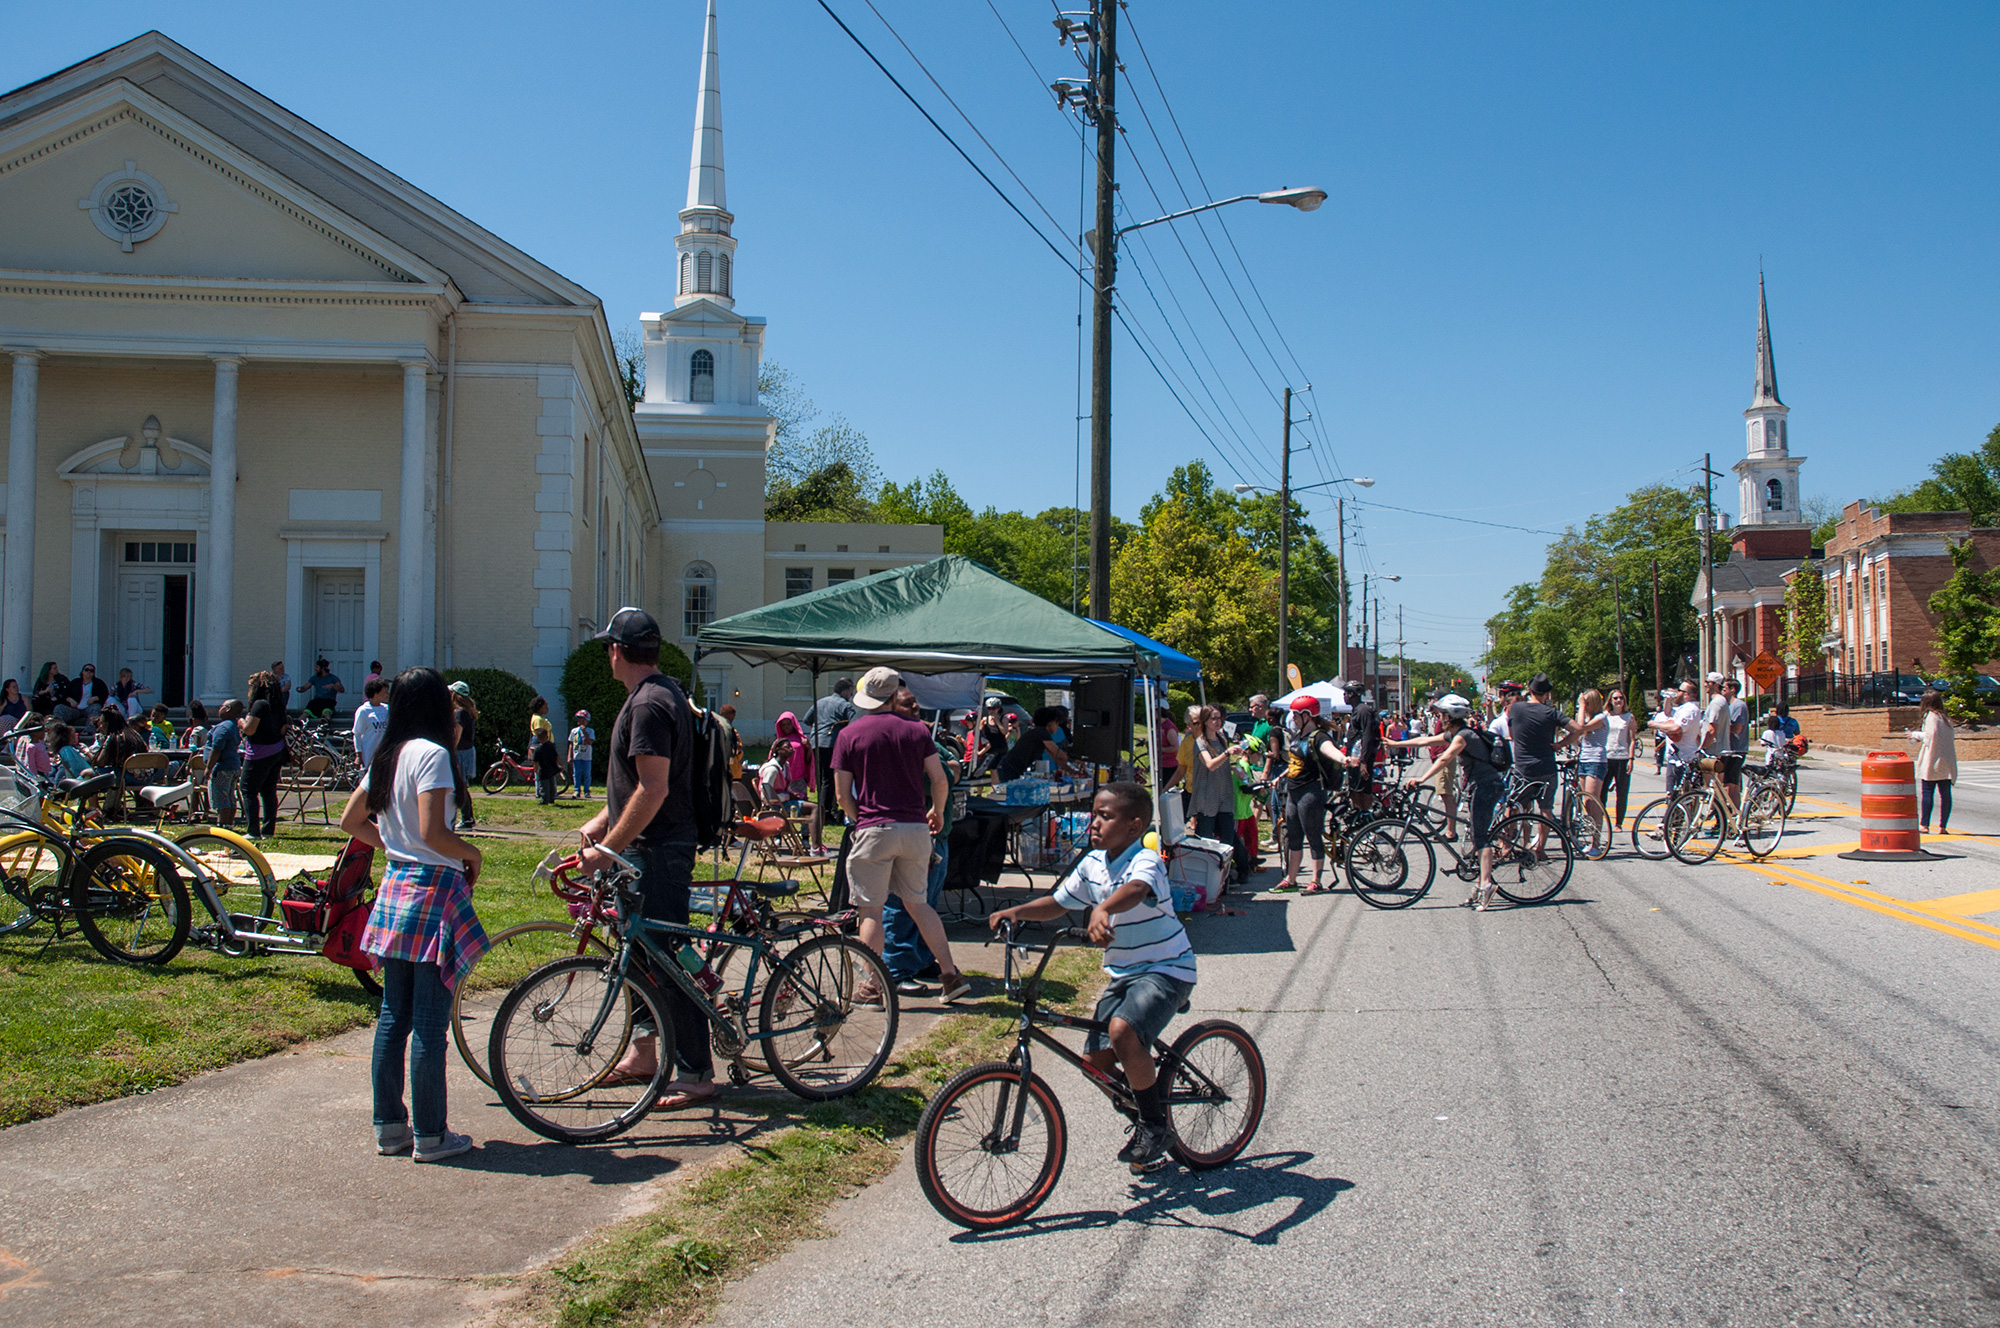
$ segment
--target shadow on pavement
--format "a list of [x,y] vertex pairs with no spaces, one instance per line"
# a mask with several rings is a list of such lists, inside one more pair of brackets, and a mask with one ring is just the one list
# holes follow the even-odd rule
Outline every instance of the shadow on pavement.
[[[1300,1150],[1259,1155],[1213,1171],[1187,1172],[1171,1165],[1158,1174],[1134,1179],[1131,1189],[1140,1202],[1122,1211],[1098,1210],[1039,1216],[1017,1226],[994,1232],[966,1232],[951,1238],[956,1243],[984,1243],[1063,1231],[1109,1227],[1125,1222],[1216,1231],[1258,1245],[1274,1245],[1284,1233],[1307,1222],[1328,1207],[1339,1194],[1354,1187],[1352,1180],[1306,1176],[1297,1170],[1316,1156]],[[1255,1215],[1256,1211],[1288,1200],[1291,1205],[1260,1227],[1244,1221],[1233,1225],[1222,1219]]]

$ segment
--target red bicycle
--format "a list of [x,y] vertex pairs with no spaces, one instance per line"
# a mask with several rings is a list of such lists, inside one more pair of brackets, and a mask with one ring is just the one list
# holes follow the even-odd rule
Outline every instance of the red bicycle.
[[[518,924],[492,936],[490,948],[461,979],[453,996],[452,1033],[463,1060],[481,1081],[492,1086],[486,1056],[492,1020],[515,982],[554,959],[594,952],[609,958],[615,951],[615,903],[610,886],[600,887],[578,877],[580,857],[555,849],[537,867],[533,879],[545,881],[569,912],[569,921],[541,920]],[[745,881],[742,874],[752,845],[782,835],[788,827],[782,816],[736,822],[734,834],[742,843],[732,879],[695,883],[692,911],[708,913],[710,932],[761,933],[767,941],[802,942],[822,933],[852,931],[859,921],[855,910],[824,914],[774,908],[771,901],[789,898],[799,890],[795,881]],[[744,999],[741,982],[732,983],[728,972],[740,946],[702,946],[705,965],[695,979],[714,994],[715,1003],[733,1008]],[[751,1074],[769,1073],[761,1044],[723,1046],[718,1032],[717,1050],[729,1058],[731,1083],[746,1084]],[[761,984],[749,994],[752,1011],[763,996]]]
[[[490,794],[500,793],[511,784],[518,782],[533,785],[537,774],[534,764],[502,746],[498,759],[487,768],[481,780],[482,787]],[[556,790],[559,795],[570,788],[570,775],[560,761],[556,775]]]

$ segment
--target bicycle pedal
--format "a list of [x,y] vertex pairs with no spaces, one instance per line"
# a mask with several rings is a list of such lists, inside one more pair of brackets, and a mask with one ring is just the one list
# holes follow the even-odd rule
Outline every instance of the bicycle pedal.
[[1144,1175],[1154,1173],[1166,1167],[1171,1159],[1169,1154],[1165,1154],[1149,1162],[1136,1162],[1129,1164],[1129,1170],[1132,1175]]

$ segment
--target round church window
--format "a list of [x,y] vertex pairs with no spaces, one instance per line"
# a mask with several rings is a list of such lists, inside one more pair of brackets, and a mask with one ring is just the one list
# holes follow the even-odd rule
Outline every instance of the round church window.
[[126,184],[114,190],[103,203],[104,211],[114,227],[124,235],[133,235],[143,230],[151,221],[157,209],[150,191],[140,184]]
[[92,221],[99,231],[129,253],[135,245],[154,237],[178,209],[178,205],[169,201],[160,182],[139,169],[134,161],[125,161],[122,170],[114,171],[101,179],[89,197],[79,200],[78,206],[89,212]]

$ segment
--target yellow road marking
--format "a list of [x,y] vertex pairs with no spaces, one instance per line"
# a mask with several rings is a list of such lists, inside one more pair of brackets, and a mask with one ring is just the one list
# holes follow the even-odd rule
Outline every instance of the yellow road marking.
[[1919,906],[1927,911],[1954,916],[1967,917],[1977,914],[2000,911],[2000,888],[1930,900]]
[[1891,918],[1921,926],[2000,951],[2000,928],[1969,920],[1947,919],[1921,912],[1921,906],[1791,867],[1776,868],[1757,863],[1739,863],[1743,867],[1780,883],[1796,886]]
[[1860,815],[1860,808],[1854,805],[1841,803],[1801,794],[1799,800],[1823,807],[1829,808],[1845,815],[1856,816]]

